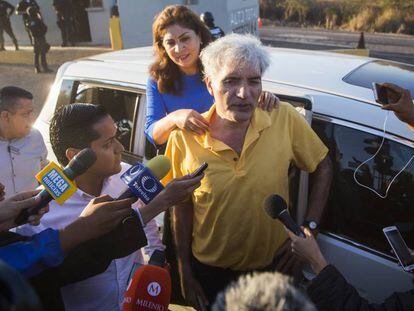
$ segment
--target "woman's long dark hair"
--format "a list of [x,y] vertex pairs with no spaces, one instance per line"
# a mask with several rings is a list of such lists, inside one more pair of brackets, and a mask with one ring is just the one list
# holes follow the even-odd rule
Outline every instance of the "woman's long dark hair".
[[[170,26],[176,24],[192,30],[200,37],[201,41],[200,51],[212,41],[212,38],[210,32],[200,19],[198,15],[188,8],[180,5],[172,5],[165,8],[155,19],[153,26],[153,47],[155,52],[156,60],[150,65],[150,75],[157,83],[159,92],[164,93],[170,93],[178,96],[182,91],[183,84],[182,79],[182,73],[179,68],[169,57],[163,45],[163,36],[166,29]],[[198,60],[198,68],[201,76],[202,73],[202,65],[200,60]]]

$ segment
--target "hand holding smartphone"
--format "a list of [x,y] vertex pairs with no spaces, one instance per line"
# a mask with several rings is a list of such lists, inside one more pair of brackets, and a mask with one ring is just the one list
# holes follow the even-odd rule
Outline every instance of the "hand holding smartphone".
[[204,162],[203,164],[192,173],[190,174],[190,178],[193,178],[198,176],[201,175],[208,166],[208,163]]
[[384,227],[383,231],[387,239],[399,261],[403,269],[408,272],[412,271],[414,268],[414,258],[411,253],[410,250],[406,244],[398,229],[396,226]]
[[387,105],[393,103],[395,103],[400,99],[401,95],[392,89],[381,84],[377,83],[373,82],[375,83],[372,83],[372,88],[374,93],[374,97],[376,102],[382,105]]

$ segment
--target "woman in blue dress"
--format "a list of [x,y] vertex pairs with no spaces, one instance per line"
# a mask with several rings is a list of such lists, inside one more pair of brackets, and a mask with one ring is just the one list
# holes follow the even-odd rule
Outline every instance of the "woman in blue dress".
[[[147,84],[147,118],[145,126],[145,132],[148,139],[156,145],[161,145],[167,142],[169,135],[174,128],[186,129],[199,135],[208,130],[209,123],[202,117],[201,113],[208,111],[213,103],[213,98],[209,93],[203,81],[202,73],[203,69],[199,57],[200,51],[212,41],[211,35],[207,27],[203,24],[198,15],[185,6],[173,5],[165,8],[156,18],[153,24],[153,45],[156,59],[150,67],[150,77]],[[263,109],[270,110],[277,106],[278,100],[276,96],[264,91],[258,105]]]

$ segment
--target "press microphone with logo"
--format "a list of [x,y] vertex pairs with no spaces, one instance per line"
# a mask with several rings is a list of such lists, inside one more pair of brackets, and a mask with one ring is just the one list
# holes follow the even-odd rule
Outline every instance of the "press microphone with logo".
[[154,310],[167,311],[171,297],[171,278],[169,270],[166,265],[165,254],[163,251],[155,250],[150,259],[147,265],[142,265],[135,271],[133,276],[128,285],[127,290],[124,295],[122,311],[143,311]]
[[160,181],[169,171],[171,166],[169,158],[163,155],[159,155],[148,161],[145,166],[139,162],[129,168],[120,178],[128,185],[128,189],[123,192],[117,199],[118,200],[133,197],[138,197],[143,203],[147,204],[159,194],[164,188]]
[[96,155],[93,150],[89,148],[85,148],[72,158],[66,167],[62,170],[60,166],[53,162],[51,162],[36,175],[36,179],[44,186],[43,190],[37,194],[36,198],[40,197],[40,201],[35,205],[20,212],[15,221],[16,225],[20,225],[26,223],[30,215],[37,214],[39,210],[46,206],[50,201],[54,200],[61,205],[71,196],[75,193],[77,189],[75,185],[72,181],[77,177],[86,172],[96,161]]
[[281,196],[273,194],[268,196],[264,202],[264,208],[267,214],[273,219],[279,219],[284,225],[288,229],[296,235],[303,238],[306,238],[305,234],[289,214],[287,210],[287,205],[285,200]]

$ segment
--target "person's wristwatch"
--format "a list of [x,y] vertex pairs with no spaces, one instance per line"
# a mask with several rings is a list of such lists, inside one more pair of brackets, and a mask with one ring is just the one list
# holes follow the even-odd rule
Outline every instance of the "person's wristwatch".
[[316,235],[318,232],[318,225],[315,221],[311,220],[308,220],[304,222],[304,226],[308,228],[313,233],[311,234]]

